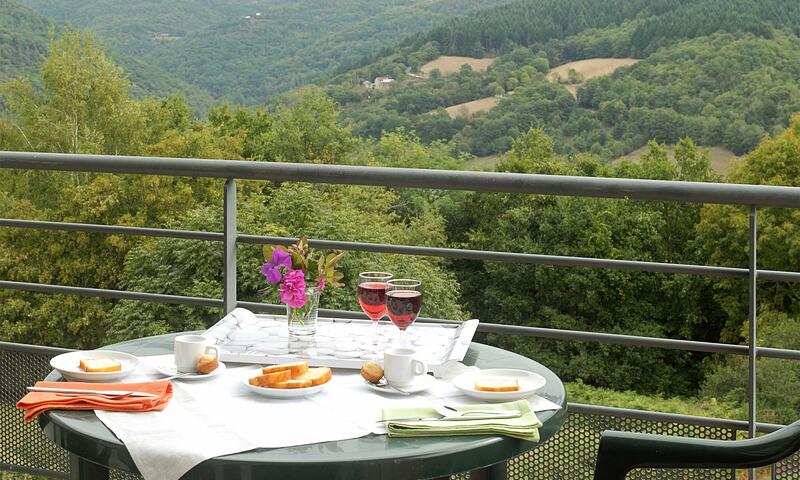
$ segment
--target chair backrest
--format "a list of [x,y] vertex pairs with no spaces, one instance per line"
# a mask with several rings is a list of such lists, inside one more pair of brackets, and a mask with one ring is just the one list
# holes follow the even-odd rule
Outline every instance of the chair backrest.
[[800,450],[800,420],[772,433],[757,438],[738,441],[713,440],[611,431],[605,431],[602,435],[595,472],[594,480],[624,480],[627,473],[634,468],[753,468],[773,464]]

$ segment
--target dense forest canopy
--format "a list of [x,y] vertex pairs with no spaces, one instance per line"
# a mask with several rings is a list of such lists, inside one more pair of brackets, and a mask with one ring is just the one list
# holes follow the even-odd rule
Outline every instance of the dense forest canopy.
[[[320,8],[305,30],[278,42],[278,32],[241,22],[251,12],[244,2],[114,2],[127,16],[100,14],[99,35],[53,23],[9,0],[0,0],[0,11],[15,13],[14,21],[0,16],[0,59],[12,74],[0,78],[0,149],[432,168],[463,169],[478,155],[499,154],[489,169],[505,172],[800,186],[800,40],[797,36],[798,5],[784,0],[657,0],[524,0],[449,21],[356,63],[348,60],[406,35],[404,19],[417,14],[421,26],[466,10],[459,0],[425,3],[335,2]],[[742,267],[747,264],[747,212],[742,208],[668,203],[263,182],[239,182],[240,232],[314,238]],[[426,289],[425,315],[457,319],[476,317],[488,322],[733,343],[746,341],[747,299],[745,282],[692,276],[351,253],[342,262],[347,287],[324,295],[323,307],[358,310],[354,283],[360,270],[382,269],[423,279]],[[217,245],[205,242],[0,228],[0,279],[219,298],[223,260]],[[14,171],[0,177],[0,207],[11,216],[28,219],[218,231],[221,227],[221,182],[209,179]],[[579,395],[610,394],[601,388],[689,398],[707,414],[742,415],[747,365],[741,359],[672,351],[489,335],[480,339],[549,364]],[[0,339],[85,349],[129,338],[208,326],[221,316],[218,309],[0,291]],[[799,348],[800,300],[792,284],[764,282],[759,299],[759,341],[765,346]],[[766,208],[759,216],[761,268],[800,271],[798,212]],[[800,383],[780,373],[799,367],[776,360],[762,360],[760,419],[784,423],[798,417]],[[240,247],[239,299],[276,302],[275,296],[262,297],[258,248]],[[575,70],[564,80],[552,79],[550,69],[575,59],[628,58],[615,72],[585,79]],[[100,2],[26,0],[59,21],[90,22]],[[486,71],[468,66],[423,74],[419,67],[445,53],[492,57]],[[267,95],[310,80],[293,70],[307,59],[315,75],[338,64],[341,68],[326,81],[267,99]],[[264,73],[246,52],[268,43],[281,53],[280,72]],[[706,147],[714,144],[742,155],[723,176],[713,170]],[[302,2],[272,2],[274,18],[303,19]],[[496,106],[473,114],[455,114],[445,109],[488,97]],[[150,24],[134,15],[150,4],[164,22]],[[388,74],[394,81],[387,89],[365,88],[363,82]],[[147,35],[171,25],[182,40],[153,39]],[[273,75],[269,89],[232,86]],[[292,43],[316,34],[320,42],[290,52]],[[385,42],[361,48],[385,26]],[[618,156],[642,147],[640,160],[618,160]],[[214,102],[213,97],[231,96],[251,106]],[[219,57],[241,43],[241,56]],[[167,96],[160,93],[186,85],[182,94]],[[118,29],[106,53],[102,40]],[[320,33],[327,17],[336,28]],[[215,92],[203,81],[226,86]],[[213,23],[222,14],[237,18]]]
[[46,51],[48,21],[33,11],[18,4],[11,0],[0,0],[0,43],[0,82],[8,80],[19,74],[31,75],[35,72]]
[[628,50],[620,53],[624,56],[643,57],[660,48],[684,39],[703,36],[718,32],[747,32],[759,35],[767,34],[772,27],[788,27],[796,30],[800,24],[800,5],[792,0],[770,0],[762,2],[747,0],[523,0],[481,12],[463,19],[453,19],[408,41],[408,45],[419,47],[431,41],[436,42],[444,54],[479,56],[488,52],[497,52],[510,43],[526,46],[544,45],[592,29],[600,29],[620,24],[628,20],[640,20],[631,34],[631,42]]

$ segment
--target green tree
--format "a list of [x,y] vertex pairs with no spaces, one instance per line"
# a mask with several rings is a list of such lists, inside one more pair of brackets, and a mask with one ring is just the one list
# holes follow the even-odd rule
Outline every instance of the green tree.
[[512,147],[508,154],[504,156],[498,167],[498,171],[514,173],[535,173],[554,174],[563,173],[568,169],[564,163],[555,158],[552,139],[542,128],[532,128],[525,134],[514,140]]
[[338,120],[338,112],[333,101],[319,88],[307,88],[291,96],[288,102],[280,105],[272,116],[270,127],[259,136],[253,154],[254,159],[262,160],[290,162],[333,163],[341,159],[354,147],[348,128],[341,125]]
[[49,43],[49,54],[41,68],[42,90],[40,94],[30,80],[14,80],[3,86],[0,92],[12,115],[11,120],[22,136],[29,150],[80,153],[133,154],[141,151],[143,119],[137,103],[128,98],[129,81],[123,76],[121,69],[112,63],[90,33],[74,30],[67,30]]
[[[56,151],[86,151],[90,143],[95,153],[137,153],[238,158],[238,143],[190,121],[185,102],[176,100],[138,102],[127,96],[126,84],[119,69],[109,62],[90,36],[69,30],[60,38],[53,40],[49,56],[42,67],[41,94],[32,91],[33,80],[13,82],[5,93],[13,106],[12,119],[35,148]],[[0,176],[0,191],[8,211],[21,218],[109,225],[158,226],[199,203],[221,204],[219,181],[192,178],[47,172],[7,171],[11,174]],[[0,234],[0,276],[18,281],[118,289],[125,255],[136,242],[135,237],[62,232],[4,229]],[[0,335],[12,341],[83,348],[101,346],[106,339],[107,313],[114,303],[107,300],[74,296],[40,295],[3,290],[0,311],[3,317]],[[79,118],[77,139],[69,132],[75,132],[75,118]]]

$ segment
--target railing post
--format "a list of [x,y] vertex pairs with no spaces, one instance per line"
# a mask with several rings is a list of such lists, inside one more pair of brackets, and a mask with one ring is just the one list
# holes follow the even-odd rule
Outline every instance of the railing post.
[[223,307],[226,314],[236,308],[237,301],[237,192],[235,180],[230,178],[225,181],[224,192],[224,238],[223,242],[224,256],[224,271],[223,276],[224,280]]
[[[748,432],[750,438],[754,438],[756,434],[756,403],[757,399],[756,382],[756,362],[757,344],[756,340],[757,330],[756,298],[757,290],[757,211],[756,206],[751,206],[749,217],[749,294],[748,315],[749,323],[748,382]],[[754,480],[756,476],[755,469],[750,469],[748,473],[749,479]]]

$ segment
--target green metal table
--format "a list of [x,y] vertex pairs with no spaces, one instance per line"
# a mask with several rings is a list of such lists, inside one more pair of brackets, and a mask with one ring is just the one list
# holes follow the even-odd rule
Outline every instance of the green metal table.
[[[390,438],[385,435],[370,435],[355,439],[273,449],[260,449],[213,458],[196,466],[185,475],[185,479],[259,479],[266,478],[289,479],[391,479],[395,480],[446,477],[455,473],[471,471],[470,478],[506,478],[506,460],[535,448],[557,432],[565,421],[567,397],[563,384],[551,370],[532,360],[498,348],[472,343],[464,360],[464,364],[487,368],[516,368],[535,372],[545,376],[547,383],[541,395],[561,405],[562,410],[537,413],[544,425],[540,430],[541,440],[538,444],[501,436],[467,436],[416,438]],[[109,468],[139,473],[124,444],[90,411],[52,411],[40,416],[39,422],[47,437],[71,454],[71,479],[108,479]],[[172,353],[174,333],[125,342],[105,347],[141,356]],[[53,371],[46,380],[60,380],[60,375]]]

